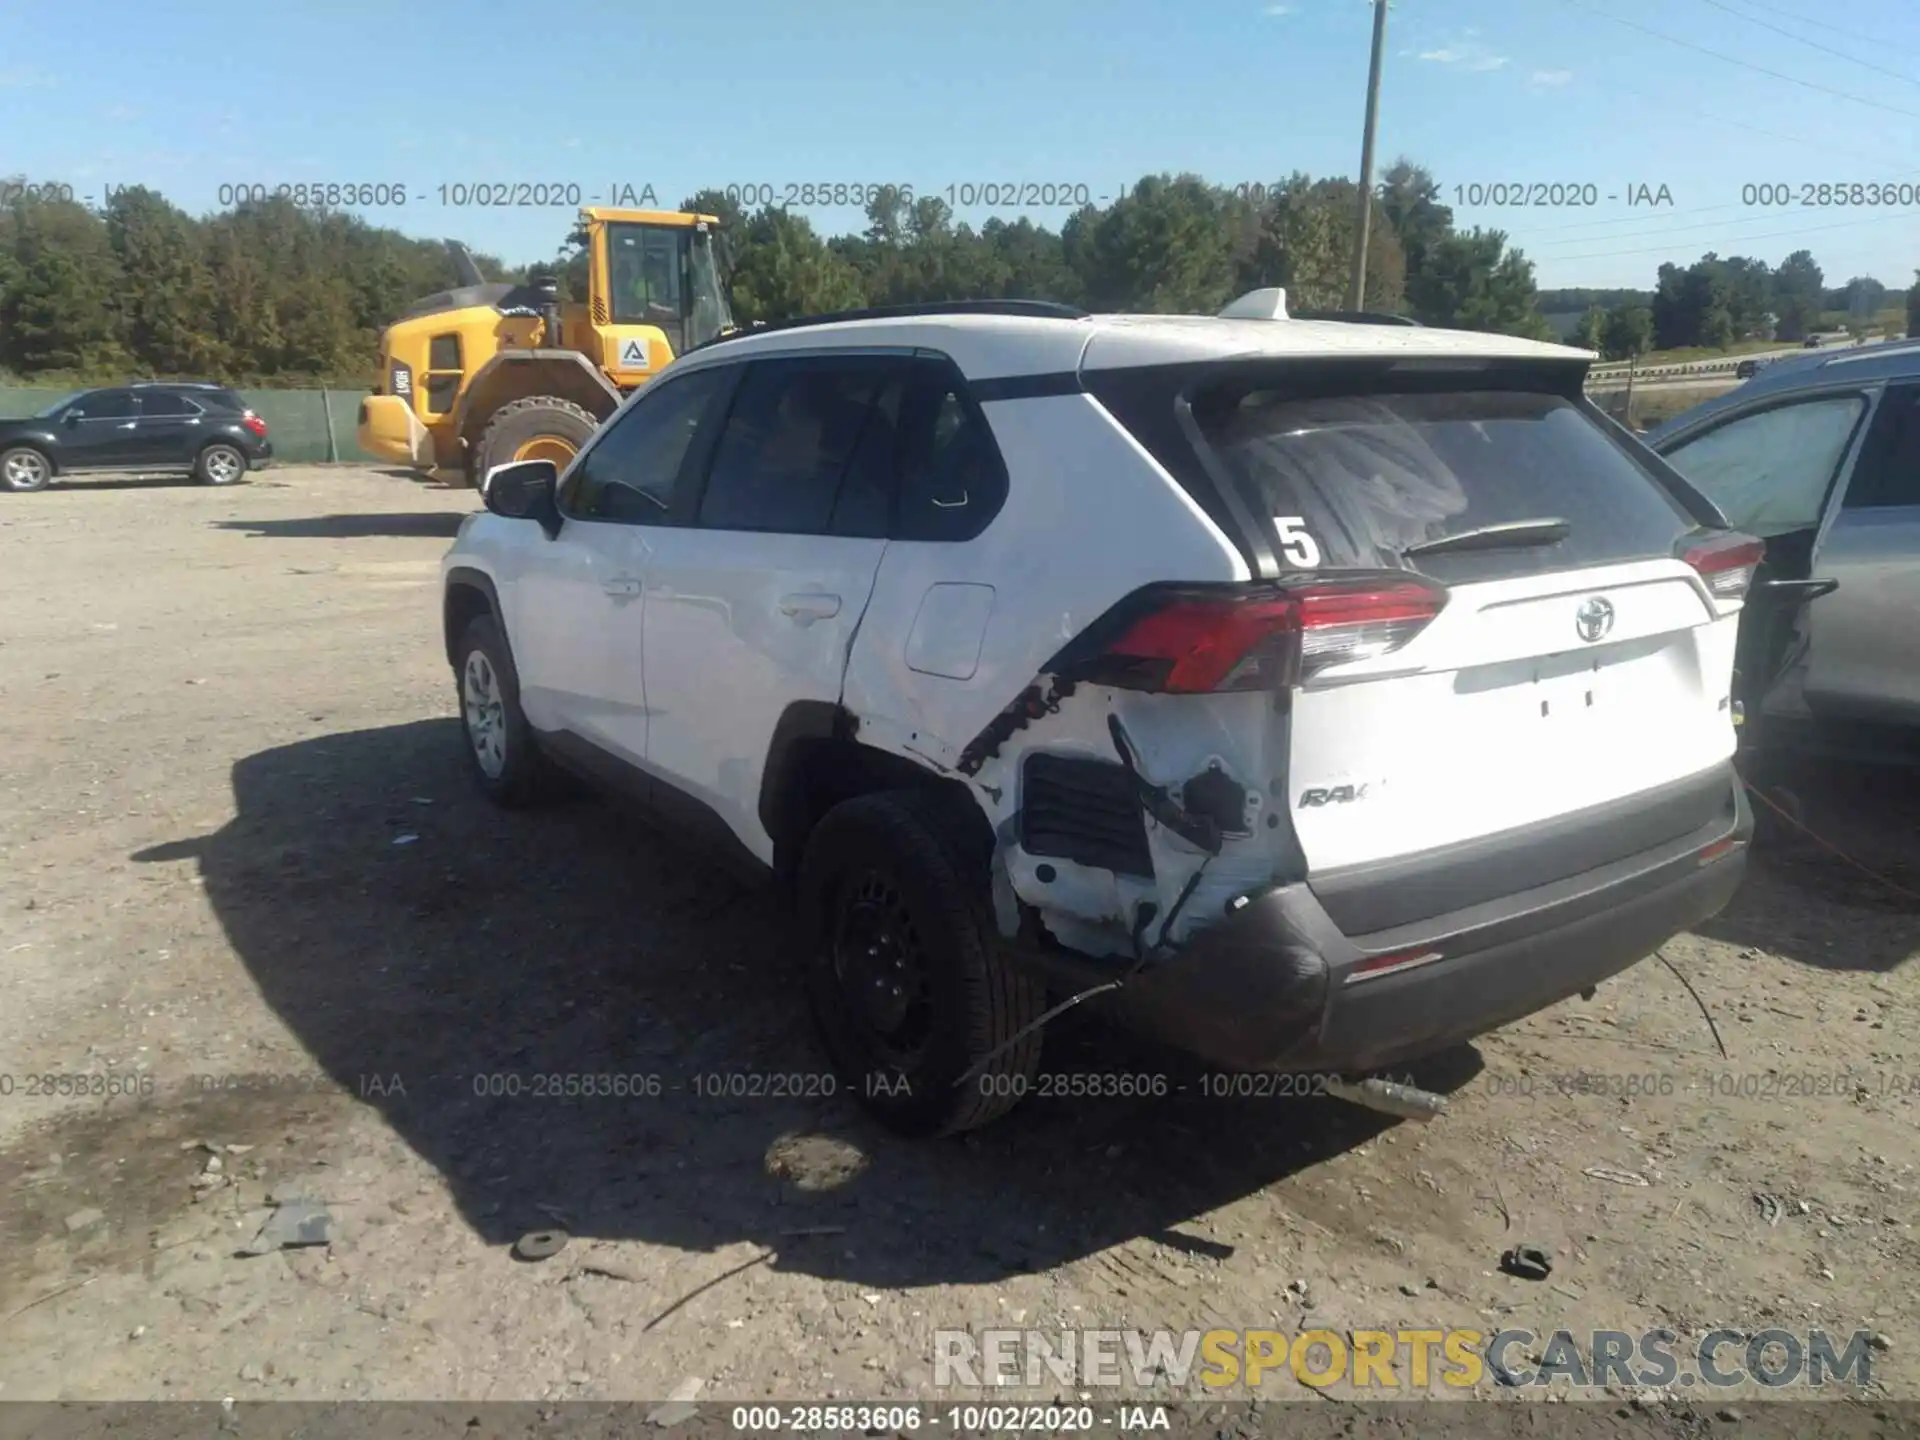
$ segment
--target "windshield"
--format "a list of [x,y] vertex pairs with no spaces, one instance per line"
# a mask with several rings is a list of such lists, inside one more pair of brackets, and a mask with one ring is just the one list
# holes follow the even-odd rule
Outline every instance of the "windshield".
[[692,305],[689,340],[695,345],[703,343],[732,327],[732,318],[715,253],[714,235],[707,230],[695,230],[692,235],[689,254],[689,284]]
[[51,418],[79,398],[84,392],[68,392],[41,410],[35,413],[34,418]]

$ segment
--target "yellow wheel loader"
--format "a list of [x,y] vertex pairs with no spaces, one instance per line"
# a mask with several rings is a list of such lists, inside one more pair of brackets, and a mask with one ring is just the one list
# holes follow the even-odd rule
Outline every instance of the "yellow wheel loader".
[[588,207],[579,212],[587,259],[588,295],[584,303],[561,303],[551,277],[525,284],[485,283],[467,252],[452,244],[460,285],[416,302],[382,334],[380,368],[373,393],[361,406],[357,437],[361,449],[390,462],[479,486],[492,465],[543,457],[564,466],[621,401],[684,351],[733,330],[716,249],[724,245],[717,217],[685,213]]

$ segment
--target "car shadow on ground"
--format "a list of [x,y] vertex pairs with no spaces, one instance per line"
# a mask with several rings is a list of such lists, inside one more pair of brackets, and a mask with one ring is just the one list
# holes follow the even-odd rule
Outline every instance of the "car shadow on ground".
[[1732,944],[1755,947],[1815,968],[1885,973],[1920,956],[1920,770],[1804,756],[1771,765],[1752,802],[1760,825],[1746,881],[1724,913],[1699,928],[1702,934]]
[[[234,766],[235,817],[216,833],[143,850],[139,862],[195,861],[213,909],[266,1001],[333,1079],[378,1107],[386,1124],[442,1174],[464,1220],[489,1243],[504,1243],[565,1213],[574,1235],[703,1249],[746,1240],[776,1248],[782,1267],[883,1286],[981,1282],[1061,1264],[1141,1236],[1183,1249],[1221,1248],[1179,1224],[1377,1135],[1394,1121],[1328,1099],[1208,1099],[1189,1070],[1087,1018],[1049,1033],[1049,1073],[1110,1076],[1093,1088],[1148,1090],[1146,1098],[1035,1098],[997,1124],[958,1140],[909,1143],[876,1129],[825,1072],[788,964],[786,908],[775,892],[748,892],[619,809],[591,800],[507,815],[481,801],[467,777],[458,722],[445,719],[329,736],[257,753]],[[1454,1090],[1471,1080],[1479,1057],[1464,1049],[1416,1072],[1425,1083]],[[569,1097],[567,1077],[588,1077],[586,1088],[627,1092]]]
[[465,515],[455,512],[421,512],[417,513],[387,513],[341,514],[280,520],[230,520],[213,522],[214,528],[238,531],[259,538],[454,538]]

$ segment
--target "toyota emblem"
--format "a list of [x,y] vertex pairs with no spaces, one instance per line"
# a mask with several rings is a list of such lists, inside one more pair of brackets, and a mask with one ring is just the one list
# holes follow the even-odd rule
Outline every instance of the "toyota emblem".
[[1604,598],[1595,595],[1582,602],[1575,614],[1576,630],[1582,640],[1590,643],[1599,641],[1607,635],[1613,626],[1615,612],[1612,604]]

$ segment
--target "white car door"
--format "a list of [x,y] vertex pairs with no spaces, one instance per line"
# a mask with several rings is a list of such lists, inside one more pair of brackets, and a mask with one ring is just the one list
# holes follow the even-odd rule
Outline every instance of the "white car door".
[[643,656],[643,580],[652,536],[675,521],[674,498],[683,463],[725,377],[709,370],[661,382],[611,419],[563,478],[558,498],[564,523],[551,543],[537,532],[523,548],[524,566],[507,602],[524,708],[532,725],[565,745],[582,741],[637,770],[645,761],[647,717]]
[[692,525],[654,531],[645,574],[649,768],[661,779],[717,814],[750,851],[771,862],[773,846],[759,818],[760,780],[775,728],[788,706],[801,701],[839,702],[852,639],[868,601],[886,541],[895,424],[908,366],[906,356],[865,352],[756,360],[746,366],[711,456]]

